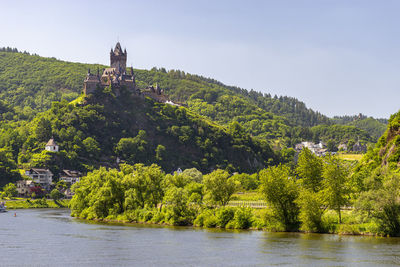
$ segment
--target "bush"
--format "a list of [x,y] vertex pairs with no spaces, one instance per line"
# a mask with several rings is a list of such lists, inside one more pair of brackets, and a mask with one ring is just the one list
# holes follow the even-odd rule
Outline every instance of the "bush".
[[215,228],[217,226],[218,222],[217,218],[215,217],[217,216],[212,215],[207,217],[206,217],[204,221],[204,226],[208,228]]
[[214,216],[212,211],[207,209],[205,210],[204,210],[199,214],[198,215],[194,221],[193,225],[201,227],[205,226],[205,222],[206,218],[211,217],[209,216]]
[[252,209],[248,207],[242,207],[237,209],[236,209],[234,217],[234,224],[236,229],[247,229],[251,227],[252,226],[253,218]]
[[230,207],[222,207],[224,208],[217,209],[216,213],[217,225],[218,227],[223,228],[234,218],[235,214],[235,209]]

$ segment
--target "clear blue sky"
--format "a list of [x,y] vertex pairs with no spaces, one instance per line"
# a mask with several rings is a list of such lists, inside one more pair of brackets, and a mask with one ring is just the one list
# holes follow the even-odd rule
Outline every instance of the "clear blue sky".
[[69,61],[108,64],[110,49],[118,39],[128,52],[128,62],[136,68],[149,69],[154,66],[176,69],[217,79],[226,84],[279,95],[293,96],[305,102],[308,106],[329,116],[361,113],[377,117],[386,117],[399,110],[400,62],[400,1],[305,0],[247,1],[221,0],[183,1],[123,1],[80,1],[76,0],[62,1],[15,1],[2,1],[1,8],[0,46],[9,46],[41,55]]

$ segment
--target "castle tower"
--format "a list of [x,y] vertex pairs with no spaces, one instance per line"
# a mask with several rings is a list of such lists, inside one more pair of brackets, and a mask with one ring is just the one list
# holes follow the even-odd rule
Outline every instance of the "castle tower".
[[117,73],[121,73],[119,74],[125,73],[126,69],[127,54],[126,49],[123,51],[119,42],[118,41],[113,51],[111,48],[110,57],[110,66],[111,68],[115,68]]

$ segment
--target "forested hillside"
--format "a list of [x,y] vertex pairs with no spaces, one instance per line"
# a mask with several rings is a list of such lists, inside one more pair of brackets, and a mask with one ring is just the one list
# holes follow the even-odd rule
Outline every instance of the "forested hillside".
[[360,175],[368,176],[375,172],[375,174],[378,174],[383,171],[383,172],[391,170],[394,171],[398,171],[400,164],[400,112],[397,112],[390,117],[387,128],[383,135],[382,135],[377,143],[374,148],[369,150],[368,152],[363,158],[356,172]]
[[[51,109],[38,115],[33,121],[16,127],[9,127],[0,133],[0,147],[6,147],[13,155],[14,161],[25,167],[48,167],[57,175],[61,169],[75,169],[86,171],[101,166],[118,167],[117,158],[128,163],[143,163],[150,164],[156,162],[165,170],[170,172],[180,168],[188,168],[195,167],[205,172],[220,168],[236,171],[254,172],[270,164],[276,164],[279,160],[266,141],[256,140],[244,132],[239,124],[233,122],[228,128],[224,128],[191,112],[184,107],[179,107],[167,104],[158,104],[149,99],[131,95],[127,92],[117,98],[109,89],[90,96],[84,105],[73,105],[65,101],[53,103]],[[55,153],[44,150],[45,143],[53,136],[61,148],[61,152]]]
[[[331,126],[334,122],[327,117],[306,107],[304,103],[292,97],[276,96],[225,85],[215,80],[187,73],[177,70],[169,70],[153,68],[152,70],[135,70],[137,84],[140,89],[157,83],[163,88],[173,101],[183,103],[192,111],[222,125],[226,126],[235,121],[239,123],[247,134],[264,139],[280,148],[290,146],[305,140],[325,140],[332,139],[337,144],[353,139],[362,138],[362,142],[369,142],[375,139],[380,130],[375,128],[376,125],[370,123],[357,125],[349,125],[355,127],[337,127],[329,128],[330,131],[339,131],[327,135],[325,130],[311,126],[325,125],[323,129]],[[53,101],[59,101],[63,99],[70,101],[78,97],[82,90],[83,80],[89,68],[94,72],[105,67],[100,65],[75,63],[61,61],[54,58],[45,58],[25,53],[19,53],[14,49],[3,49],[9,52],[0,52],[0,101],[0,113],[5,120],[26,120],[31,119],[39,112],[49,109]]]
[[375,143],[382,135],[386,129],[388,121],[387,119],[377,119],[370,117],[368,117],[362,114],[358,114],[360,115],[350,116],[336,116],[332,119],[334,123],[344,125],[353,126],[366,131],[373,139]]

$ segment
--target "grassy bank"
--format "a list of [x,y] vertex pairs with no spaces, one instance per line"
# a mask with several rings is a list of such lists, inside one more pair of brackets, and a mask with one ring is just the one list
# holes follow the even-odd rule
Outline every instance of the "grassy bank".
[[15,209],[20,209],[41,208],[67,208],[68,206],[69,200],[60,200],[56,201],[48,199],[37,199],[33,200],[29,199],[17,199],[15,200],[0,200],[1,201],[5,201],[8,210]]

